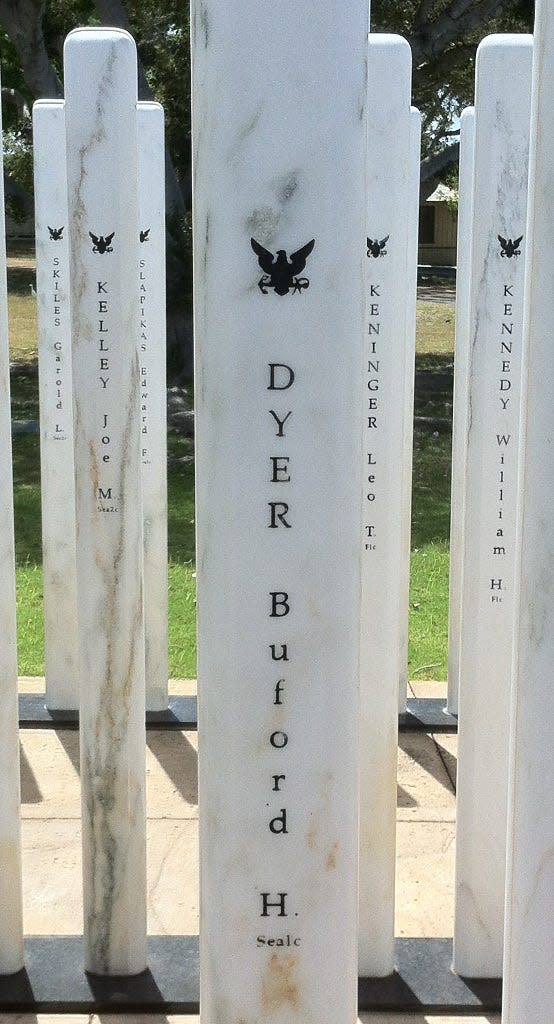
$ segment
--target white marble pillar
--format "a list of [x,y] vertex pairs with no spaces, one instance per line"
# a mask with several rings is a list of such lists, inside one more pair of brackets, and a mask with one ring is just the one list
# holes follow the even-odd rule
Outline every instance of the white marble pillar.
[[360,671],[360,915],[359,974],[379,977],[390,973],[394,965],[394,888],[395,864],[398,688],[400,669],[400,618],[408,609],[401,607],[402,556],[405,552],[405,533],[402,504],[406,482],[402,464],[406,456],[405,425],[408,352],[407,339],[407,281],[413,286],[413,270],[408,274],[408,240],[413,243],[412,220],[415,182],[412,165],[411,56],[409,45],[398,36],[370,34],[368,58],[368,148],[366,298],[363,356],[363,512]]
[[195,226],[195,281],[198,568],[198,657],[201,835],[201,1014],[204,1023],[351,1024],[356,1019],[357,983],[358,656],[361,504],[361,372],[364,328],[366,98],[368,0],[355,0],[346,7],[324,0],[307,10],[293,0],[274,5],[209,0],[193,3]]
[[147,710],[160,712],[168,706],[168,592],[167,569],[167,438],[165,246],[165,170],[164,111],[158,103],[140,102],[137,107],[139,210],[139,307],[140,321],[139,344],[140,378],[140,426],[144,527],[144,602],[146,701]]
[[78,708],[78,669],[76,591],[75,510],[71,355],[71,325],[69,299],[69,239],[65,153],[65,105],[63,100],[40,100],[33,105],[33,143],[39,372],[41,480],[41,502],[44,590],[45,682],[47,708],[55,710]]
[[7,303],[6,260],[4,209],[2,123],[0,110],[0,412],[0,543],[0,974],[9,974],[20,970],[23,964],[22,886],[21,873],[20,796],[18,724],[16,614],[11,424]]
[[454,940],[454,967],[466,976],[499,976],[502,970],[510,691],[515,573],[515,540],[524,271],[526,246],[526,222],[532,43],[531,36],[490,36],[480,45],[477,54],[475,116],[475,150],[468,411],[466,436],[465,520],[461,614],[456,881]]
[[408,238],[407,247],[406,292],[407,311],[406,318],[406,371],[404,427],[403,482],[402,513],[403,517],[402,536],[400,611],[399,622],[400,629],[399,696],[399,714],[405,713],[408,690],[409,612],[411,539],[413,444],[416,327],[420,176],[421,164],[421,114],[417,108],[411,107],[410,136],[411,140],[410,163],[411,180],[408,186]]
[[72,314],[77,533],[77,588],[80,667],[80,712],[85,940],[85,968],[99,974],[134,974],[146,966],[144,642],[142,599],[142,523],[138,355],[137,351],[139,231],[137,195],[136,88],[136,50],[131,36],[117,29],[96,28],[75,30],[67,38],[64,51]]
[[518,566],[519,598],[516,609],[516,639],[513,689],[507,873],[507,891],[502,1024],[534,1024],[551,1019],[554,1002],[554,816],[552,756],[554,727],[552,688],[554,629],[552,592],[554,569],[554,407],[552,402],[554,293],[552,287],[554,268],[554,129],[552,118],[554,99],[554,11],[550,3],[538,0],[536,8],[530,162],[524,326],[523,425],[520,453],[520,501],[518,523]]
[[469,375],[471,252],[473,196],[475,114],[473,106],[463,110],[460,121],[459,192],[457,231],[456,305],[452,445],[449,588],[448,651],[448,676],[447,709],[450,714],[457,715],[460,671],[460,629],[466,457]]

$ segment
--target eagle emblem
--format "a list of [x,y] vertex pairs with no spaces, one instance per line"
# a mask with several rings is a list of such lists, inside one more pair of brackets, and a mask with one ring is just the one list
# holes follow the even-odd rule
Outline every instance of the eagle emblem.
[[102,236],[97,237],[93,233],[89,231],[89,235],[93,242],[93,252],[102,254],[113,251],[111,244],[115,231],[106,237]]
[[501,249],[500,253],[501,257],[511,258],[521,255],[520,245],[522,241],[523,235],[514,240],[510,239],[506,239],[499,235],[498,234],[498,239],[501,245]]
[[377,258],[387,256],[387,250],[385,247],[390,235],[388,235],[381,240],[373,240],[367,236],[367,256]]
[[50,239],[56,241],[62,239],[63,235],[64,227],[58,229],[54,229],[49,226],[48,225],[48,229],[50,234]]
[[292,288],[292,294],[301,292],[309,287],[309,278],[299,276],[306,266],[306,261],[315,246],[315,238],[288,257],[286,251],[281,249],[274,255],[251,237],[251,245],[254,252],[258,257],[258,262],[264,274],[258,282],[258,286],[263,294],[268,294],[268,289],[273,288],[275,293],[281,296],[287,295]]
[[139,237],[140,239],[140,243],[143,243],[149,240],[149,237],[150,229],[146,229],[148,230],[142,231],[141,229]]

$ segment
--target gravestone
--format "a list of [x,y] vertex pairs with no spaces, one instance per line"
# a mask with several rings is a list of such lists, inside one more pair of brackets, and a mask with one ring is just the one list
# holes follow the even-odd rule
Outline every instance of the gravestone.
[[167,570],[167,456],[165,258],[165,152],[163,108],[156,102],[140,102],[137,106],[139,231],[139,348],[140,372],[140,430],[144,527],[144,587],[146,706],[148,711],[164,711],[168,704],[168,593]]
[[44,584],[45,701],[50,711],[78,708],[78,670],[76,586],[75,509],[71,350],[71,323],[69,299],[69,239],[65,153],[65,105],[63,100],[40,100],[33,105],[33,136],[38,342],[39,366],[42,540]]
[[457,792],[456,898],[454,934],[454,965],[457,972],[469,977],[499,977],[502,969],[510,693],[512,659],[516,540],[517,452],[518,445],[523,308],[532,45],[531,36],[490,36],[480,44],[477,56],[475,112],[475,155],[472,248],[471,314],[464,520],[463,589],[461,601],[460,676]]
[[77,544],[77,594],[80,673],[80,718],[83,836],[85,969],[101,974],[137,974],[146,967],[145,791],[145,726],[140,421],[137,331],[139,320],[139,240],[136,131],[137,75],[135,43],[127,33],[113,28],[79,29],[69,34],[64,48],[73,361]]
[[410,348],[407,343],[408,304],[407,291],[408,274],[414,304],[413,273],[406,254],[415,259],[412,224],[414,193],[411,95],[411,54],[409,46],[401,37],[371,34],[369,38],[368,79],[368,150],[366,295],[367,299],[364,350],[363,461],[364,465],[360,671],[360,974],[385,977],[394,967],[394,897],[396,812],[397,734],[401,620],[409,614],[405,592],[401,606],[401,582],[406,551],[402,502],[405,492],[406,431],[411,438],[411,423],[406,422],[408,365],[413,369],[413,332]]
[[470,315],[471,252],[473,194],[475,114],[473,106],[462,111],[460,124],[459,194],[457,232],[456,305],[452,446],[451,520],[450,525],[448,664],[448,684],[447,707],[450,714],[457,716],[460,674],[460,631],[463,543],[467,422],[468,411]]
[[554,132],[551,113],[554,100],[554,12],[550,3],[539,0],[536,9],[530,160],[529,208],[526,232],[527,260],[525,288],[523,436],[520,451],[520,511],[518,525],[518,570],[519,598],[516,609],[517,636],[512,707],[511,767],[509,803],[506,919],[502,1024],[530,1024],[550,1019],[554,1002],[554,802],[552,796],[552,665],[553,659],[552,576],[554,465],[552,455],[554,436],[552,381],[554,376],[553,323],[554,217],[552,194],[554,175]]
[[[18,738],[17,657],[15,582],[11,422],[8,332],[3,173],[0,173],[0,391],[0,445],[2,454],[0,464],[0,769],[0,974],[10,974],[22,968],[23,958],[19,750]],[[2,120],[0,110],[0,172],[3,168]]]
[[360,373],[363,355],[366,249],[365,182],[368,4],[360,0],[341,8],[327,0],[306,10],[290,0],[275,6],[236,2],[193,2],[195,230],[198,583],[198,665],[200,749],[201,857],[201,1014],[206,1024],[256,1020],[260,1024],[351,1024],[357,1013],[358,646],[360,566],[361,420]]
[[400,619],[399,714],[405,713],[408,688],[410,561],[411,553],[412,470],[413,466],[413,433],[417,291],[420,174],[421,152],[421,114],[417,108],[411,107],[410,130],[411,145],[410,166],[413,177],[407,187],[408,201],[408,228],[406,290],[407,311],[406,318],[406,372],[404,421],[407,426],[404,437],[402,515],[403,513],[401,568]]

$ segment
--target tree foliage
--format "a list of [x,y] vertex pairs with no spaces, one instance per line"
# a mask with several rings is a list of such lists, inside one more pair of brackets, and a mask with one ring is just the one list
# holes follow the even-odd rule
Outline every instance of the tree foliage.
[[[110,24],[129,29],[136,39],[140,62],[139,97],[157,99],[165,108],[168,158],[166,170],[168,243],[167,252],[168,286],[168,330],[170,362],[176,370],[191,373],[190,302],[190,209],[191,195],[189,5],[181,0],[0,0],[0,51],[6,136],[6,194],[24,206],[30,185],[30,109],[33,99],[63,95],[63,41],[70,30],[79,25]],[[479,40],[491,32],[527,32],[532,30],[534,0],[396,0],[371,0],[372,30],[399,33],[411,43],[413,58],[413,102],[422,110],[424,131],[423,154],[429,168],[440,168],[444,152],[454,139],[459,112],[473,100],[475,53]]]
[[372,30],[394,32],[404,36],[411,45],[413,58],[413,97],[423,116],[423,157],[431,157],[447,147],[457,133],[457,120],[464,107],[472,104],[474,95],[475,55],[478,44],[484,36],[497,32],[531,32],[533,28],[534,0],[401,0],[393,6],[389,0],[372,0],[371,7]]

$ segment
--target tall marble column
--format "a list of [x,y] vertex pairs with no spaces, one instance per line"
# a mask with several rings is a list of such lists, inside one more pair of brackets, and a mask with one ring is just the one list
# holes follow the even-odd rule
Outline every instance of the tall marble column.
[[403,485],[402,512],[403,517],[402,534],[400,612],[399,624],[400,630],[399,693],[399,714],[405,713],[408,690],[409,626],[409,602],[410,580],[413,448],[413,433],[415,366],[419,215],[420,170],[421,158],[421,113],[417,108],[411,107],[410,137],[411,141],[410,162],[411,181],[408,187],[408,229],[406,283],[406,377],[404,423]]
[[207,0],[193,3],[195,226],[195,279],[198,571],[198,658],[201,826],[201,1013],[204,1024],[236,1024],[239,1020],[273,1024],[351,1024],[356,1019],[357,981],[358,659],[361,505],[361,376],[364,332],[364,277],[367,273],[365,196],[368,0],[342,5],[326,0],[307,8],[291,0],[275,5]]
[[475,112],[472,106],[462,112],[460,123],[459,191],[457,234],[456,302],[452,447],[449,588],[448,660],[448,680],[447,709],[450,714],[457,716],[460,672],[460,630],[465,484],[466,442],[467,432],[469,373],[471,255],[475,121]]
[[360,668],[360,974],[378,976],[390,974],[394,965],[394,888],[395,866],[398,690],[400,670],[400,619],[409,609],[400,607],[400,585],[405,535],[402,510],[405,481],[403,462],[405,455],[407,357],[407,255],[414,176],[412,172],[411,48],[401,37],[370,34],[368,58],[368,150],[366,295],[367,299],[363,354],[364,380],[363,432],[363,511]]
[[69,239],[65,150],[65,105],[63,100],[40,100],[33,105],[33,143],[39,372],[40,412],[41,502],[44,585],[45,683],[47,707],[54,710],[78,708],[78,671],[76,585],[75,511],[71,353],[71,326],[69,296]]
[[20,795],[18,724],[16,611],[11,424],[7,300],[4,206],[2,123],[0,110],[0,447],[2,454],[0,461],[0,975],[19,971],[23,965],[22,891],[21,868]]
[[85,944],[85,968],[98,974],[135,974],[146,967],[145,819],[145,728],[140,421],[137,327],[139,317],[136,101],[137,76],[135,43],[127,33],[113,28],[78,29],[69,35],[64,48],[73,354],[77,545],[77,587],[80,675],[80,712]]
[[506,920],[502,1024],[534,1024],[551,1019],[554,997],[554,803],[552,795],[552,749],[554,722],[551,684],[554,638],[553,604],[552,600],[554,533],[554,408],[552,400],[554,295],[552,287],[554,268],[554,128],[552,117],[554,98],[554,11],[550,3],[538,0],[536,8],[530,160],[524,327],[523,422],[520,462],[519,555],[518,566],[519,598],[515,616],[517,635],[513,692],[508,837]]
[[167,569],[167,451],[166,344],[165,241],[165,164],[164,111],[158,103],[140,102],[137,107],[138,153],[139,248],[139,298],[140,428],[144,525],[144,586],[146,706],[149,711],[161,711],[168,707],[168,592]]
[[525,265],[532,36],[490,36],[480,45],[477,57],[475,112],[475,154],[472,250],[471,311],[465,486],[465,521],[461,615],[455,930],[454,934],[454,967],[466,976],[499,976],[502,970],[510,694],[512,659],[516,539],[517,451],[519,433],[524,269]]

